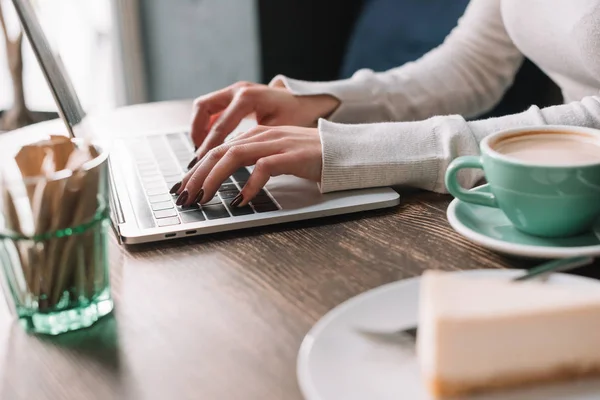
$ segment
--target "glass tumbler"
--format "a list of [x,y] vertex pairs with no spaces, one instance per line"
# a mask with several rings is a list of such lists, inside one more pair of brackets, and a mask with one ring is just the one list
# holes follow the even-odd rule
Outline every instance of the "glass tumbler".
[[[5,297],[12,311],[23,327],[30,332],[53,335],[90,326],[113,310],[109,280],[108,245],[109,213],[108,153],[95,146],[94,156],[75,171],[62,170],[49,176],[36,176],[24,178],[19,174],[3,171],[0,187],[0,256],[1,276]],[[20,179],[10,179],[16,174]],[[74,140],[77,146],[84,145]]]

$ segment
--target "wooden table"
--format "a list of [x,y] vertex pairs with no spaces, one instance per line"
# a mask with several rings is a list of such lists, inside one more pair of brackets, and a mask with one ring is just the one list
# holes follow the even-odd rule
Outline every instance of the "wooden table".
[[[537,262],[510,259],[471,244],[453,231],[445,219],[445,211],[451,197],[422,192],[404,193],[398,208],[181,240],[123,248],[113,239],[111,246],[112,287],[116,305],[114,313],[87,330],[52,338],[29,336],[11,320],[5,308],[0,313],[0,399],[128,399],[214,399],[235,400],[302,399],[296,380],[296,355],[303,337],[315,322],[329,310],[352,296],[385,283],[417,275],[430,268],[448,270],[486,268],[529,267]],[[163,123],[176,125],[187,112],[187,106],[158,104],[138,107],[122,114],[121,118],[137,114],[156,115]],[[12,141],[63,128],[56,121],[28,128],[0,139]],[[599,276],[596,265],[579,270],[582,274]]]

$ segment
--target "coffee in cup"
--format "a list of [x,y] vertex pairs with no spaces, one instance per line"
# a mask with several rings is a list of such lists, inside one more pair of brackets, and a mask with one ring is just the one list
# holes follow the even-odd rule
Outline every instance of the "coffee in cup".
[[[462,201],[501,209],[517,229],[533,235],[547,237],[562,237],[576,235],[589,230],[600,214],[600,130],[563,126],[542,126],[508,130],[488,136],[481,143],[481,157],[459,157],[450,164],[446,174],[446,184],[450,193]],[[490,188],[489,194],[464,190],[457,182],[457,172],[464,168],[482,168]]]
[[550,133],[542,131],[528,132],[513,137],[509,137],[498,141],[493,145],[492,149],[499,153],[515,160],[530,163],[559,166],[570,166],[600,163],[600,144],[598,139],[572,133]]

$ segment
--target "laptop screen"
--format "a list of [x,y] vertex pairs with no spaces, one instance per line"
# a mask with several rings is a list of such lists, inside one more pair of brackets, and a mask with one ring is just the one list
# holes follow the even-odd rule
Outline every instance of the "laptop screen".
[[13,3],[25,32],[29,40],[46,79],[49,85],[53,96],[58,106],[60,113],[68,128],[72,136],[76,130],[75,127],[82,122],[86,115],[84,110],[59,55],[53,51],[45,34],[30,0],[13,0]]

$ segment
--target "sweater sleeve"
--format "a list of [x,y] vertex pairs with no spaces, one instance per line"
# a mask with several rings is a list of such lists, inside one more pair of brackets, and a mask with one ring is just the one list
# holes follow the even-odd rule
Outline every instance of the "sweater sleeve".
[[[577,102],[540,109],[534,106],[522,113],[496,118],[468,122],[461,116],[439,116],[416,122],[381,123],[348,125],[319,120],[319,130],[323,145],[323,169],[320,187],[322,192],[369,187],[403,185],[445,193],[444,175],[449,163],[458,156],[479,154],[479,143],[485,136],[504,129],[544,125],[561,125],[600,128],[600,96],[589,96]],[[463,170],[458,174],[461,185],[471,188],[482,176],[481,170]]]
[[341,104],[328,119],[335,122],[354,123],[421,120],[436,115],[460,114],[468,118],[483,113],[497,104],[511,83],[522,61],[523,57],[506,32],[501,13],[501,0],[472,0],[456,27],[442,44],[416,61],[385,72],[377,73],[367,69],[359,70],[350,79],[327,82],[310,82],[292,79],[281,75],[274,78],[270,85],[283,85],[295,95],[329,94],[339,99]]

